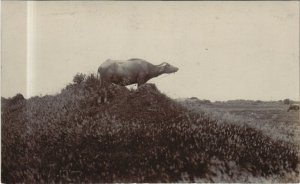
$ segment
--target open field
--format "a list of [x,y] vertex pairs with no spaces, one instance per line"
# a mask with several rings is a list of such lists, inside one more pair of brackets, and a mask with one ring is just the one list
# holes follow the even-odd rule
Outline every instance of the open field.
[[198,100],[192,99],[188,99],[184,100],[178,100],[186,107],[196,112],[205,112],[215,119],[219,120],[219,122],[233,123],[236,124],[246,124],[257,129],[262,131],[272,137],[287,141],[293,143],[299,143],[299,138],[300,132],[299,111],[287,111],[289,106],[285,104],[281,101],[276,101],[266,102],[258,101],[236,100],[226,102],[204,103]]
[[[258,131],[260,131],[274,140],[284,141],[287,144],[292,144],[298,150],[300,150],[300,126],[299,111],[287,111],[289,105],[284,104],[282,101],[261,101],[239,100],[234,100],[222,102],[218,101],[213,103],[206,100],[200,100],[196,98],[189,98],[185,99],[178,99],[177,101],[191,111],[198,113],[204,113],[216,120],[220,124],[234,124],[239,126],[243,126],[245,125],[253,128]],[[270,178],[260,178],[254,177],[249,181],[258,182],[264,182],[273,181],[285,182],[290,181],[291,177],[299,179],[299,174],[300,166],[298,163],[297,172],[281,176],[273,176]],[[276,177],[275,181],[272,177]],[[298,157],[300,156],[298,151]]]

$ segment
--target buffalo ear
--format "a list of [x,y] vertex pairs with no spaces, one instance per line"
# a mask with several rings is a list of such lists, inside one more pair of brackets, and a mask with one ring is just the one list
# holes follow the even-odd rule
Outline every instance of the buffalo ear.
[[159,65],[160,66],[165,67],[168,63],[164,62]]
[[165,63],[164,68],[168,68],[172,66],[168,63]]

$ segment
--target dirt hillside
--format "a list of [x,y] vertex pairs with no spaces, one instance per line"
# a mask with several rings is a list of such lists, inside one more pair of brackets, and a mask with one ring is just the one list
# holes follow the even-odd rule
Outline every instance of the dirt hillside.
[[249,181],[249,177],[265,177],[282,174],[295,170],[298,162],[295,146],[282,141],[274,141],[260,131],[244,126],[225,124],[218,124],[211,118],[203,113],[197,113],[191,112],[159,91],[154,84],[146,84],[135,90],[131,90],[115,85],[110,85],[108,90],[109,104],[98,103],[101,93],[97,87],[98,81],[92,74],[83,81],[69,85],[58,94],[53,96],[34,97],[27,99],[17,98],[11,103],[7,100],[1,110],[2,114],[2,170],[2,182],[80,182],[153,182],[202,181],[210,182],[217,181]]

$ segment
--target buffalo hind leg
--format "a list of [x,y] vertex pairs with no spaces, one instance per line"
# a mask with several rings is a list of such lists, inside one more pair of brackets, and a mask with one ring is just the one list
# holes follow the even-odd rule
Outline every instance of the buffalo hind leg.
[[108,87],[108,83],[106,81],[102,80],[101,79],[102,85],[101,83],[100,94],[101,94],[100,97],[100,103],[107,103],[108,101],[107,96],[108,92],[107,91]]

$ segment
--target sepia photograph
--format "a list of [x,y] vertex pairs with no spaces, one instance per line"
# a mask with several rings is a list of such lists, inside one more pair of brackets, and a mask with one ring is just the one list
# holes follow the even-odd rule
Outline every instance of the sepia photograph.
[[229,183],[300,183],[300,178],[299,59],[299,19],[300,1],[1,1],[1,183]]

